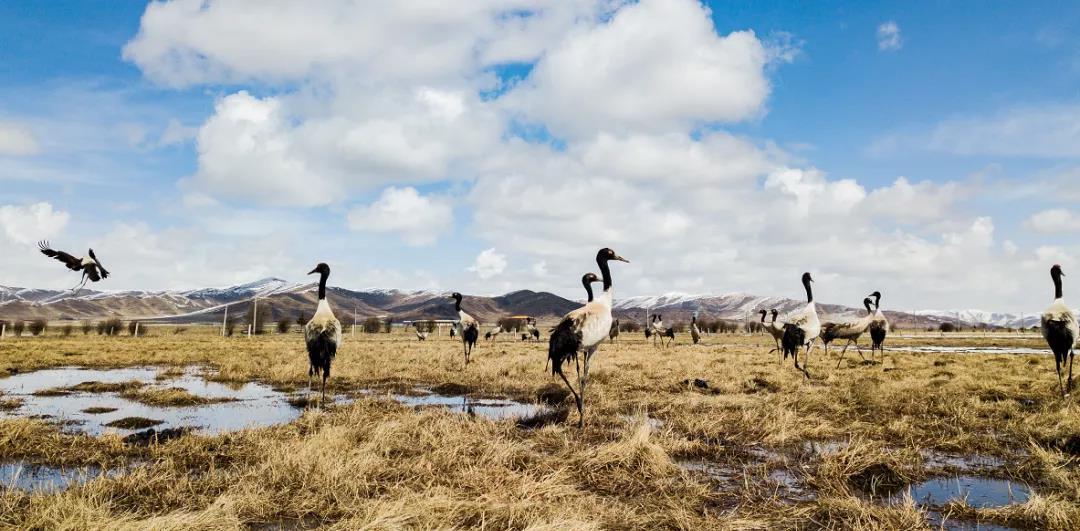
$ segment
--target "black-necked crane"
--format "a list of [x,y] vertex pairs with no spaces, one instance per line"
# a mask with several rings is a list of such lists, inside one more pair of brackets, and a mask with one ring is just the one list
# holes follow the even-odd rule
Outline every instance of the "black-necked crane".
[[329,265],[320,262],[308,275],[319,273],[318,298],[317,307],[314,316],[304,325],[304,336],[309,358],[309,391],[311,387],[311,377],[316,376],[321,376],[321,396],[320,405],[325,398],[325,386],[330,373],[332,363],[341,340],[341,326],[334,314],[326,298],[326,283],[330,273]]
[[782,364],[783,354],[781,346],[781,342],[784,332],[782,324],[777,322],[778,310],[774,308],[771,309],[772,321],[767,324],[765,320],[769,312],[763,309],[758,312],[761,314],[761,323],[765,331],[769,333],[774,338],[775,348],[769,351],[770,355],[775,350],[780,356],[779,360]]
[[886,338],[889,327],[888,320],[880,308],[881,293],[878,290],[869,295],[874,298],[874,304],[875,308],[873,318],[869,328],[872,344],[872,358],[873,360],[875,351],[880,351],[882,358],[882,365],[884,362],[884,356],[883,343]]
[[609,337],[609,341],[613,343],[616,342],[620,332],[620,324],[619,319],[614,319],[611,326],[608,337]]
[[42,241],[38,243],[40,251],[45,255],[64,263],[67,268],[73,271],[82,271],[82,275],[81,282],[71,290],[76,293],[84,287],[87,281],[97,282],[108,277],[110,273],[103,267],[92,249],[88,249],[88,255],[84,257],[76,257],[68,253],[51,249],[47,241]]
[[[594,293],[591,284],[600,280],[594,273],[590,272],[582,276],[581,282],[586,292],[587,296],[586,304],[592,303],[594,299]],[[577,364],[577,352],[575,351],[574,353],[564,358],[564,362],[568,361],[572,357]],[[552,358],[549,352],[549,356],[545,366],[545,371],[547,371]],[[556,328],[553,327],[550,331],[552,334],[555,332]],[[550,349],[550,342],[549,344],[549,351]]]
[[690,331],[693,344],[698,344],[700,340],[700,331],[697,324],[697,314],[693,315],[690,327]]
[[[603,292],[594,301],[587,303],[582,307],[567,314],[554,329],[549,344],[549,356],[553,373],[560,375],[574,396],[579,414],[579,428],[583,428],[584,422],[585,394],[588,381],[590,362],[599,345],[609,334],[612,321],[613,287],[609,264],[611,260],[629,262],[609,248],[604,248],[597,252],[596,261],[600,270],[603,284]],[[564,360],[571,356],[575,356],[580,351],[584,352],[583,368],[579,376],[578,389],[576,392],[562,370]]]
[[455,300],[455,310],[459,316],[458,328],[460,328],[463,345],[465,364],[467,366],[470,360],[471,352],[479,337],[479,323],[470,315],[461,308],[462,295],[455,291],[450,297]]
[[867,312],[865,316],[852,321],[829,321],[822,324],[820,336],[828,356],[828,345],[831,341],[839,339],[847,341],[838,359],[837,368],[839,368],[847,348],[852,344],[855,345],[861,357],[865,360],[857,341],[871,326],[873,319],[872,301],[868,298],[864,298],[863,304]]
[[531,317],[526,319],[525,327],[527,336],[535,341],[539,341],[540,334],[539,330],[536,325],[535,319]]
[[416,335],[419,341],[426,341],[426,340],[428,336],[428,332],[421,332],[419,328],[419,326],[418,325],[415,329],[415,331]]
[[[781,340],[781,344],[785,358],[790,354],[794,359],[794,366],[803,372],[805,377],[809,378],[807,367],[809,358],[814,342],[820,334],[821,327],[813,297],[811,286],[812,278],[808,271],[802,275],[802,281],[807,297],[807,303],[805,307],[797,312],[788,316],[784,325],[784,334]],[[798,358],[798,352],[802,347],[806,348],[803,366],[799,367]]]
[[[1061,276],[1065,276],[1060,266],[1055,264],[1050,271],[1055,291],[1055,299],[1043,313],[1041,317],[1041,324],[1042,332],[1055,357],[1055,362],[1062,399],[1067,396],[1066,389],[1071,390],[1072,386],[1072,362],[1074,354],[1074,346],[1080,335],[1080,326],[1074,313],[1064,301]],[[1062,384],[1061,368],[1067,357],[1069,362],[1068,387]]]

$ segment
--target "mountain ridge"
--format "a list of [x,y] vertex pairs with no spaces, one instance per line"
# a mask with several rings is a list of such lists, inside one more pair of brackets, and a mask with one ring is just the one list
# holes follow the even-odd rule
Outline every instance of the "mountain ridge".
[[[219,321],[228,306],[240,305],[246,313],[246,303],[256,299],[268,305],[271,318],[298,316],[314,307],[317,284],[313,282],[291,282],[274,276],[232,286],[156,291],[132,290],[110,291],[84,290],[78,294],[62,290],[0,286],[0,319],[27,319],[74,320],[112,318],[193,322]],[[777,308],[782,314],[796,310],[804,304],[800,300],[738,292],[719,295],[670,292],[659,295],[626,297],[616,300],[613,309],[617,317],[643,322],[650,313],[664,314],[667,322],[686,321],[696,312],[703,317],[733,320],[758,320],[758,309]],[[343,317],[356,312],[357,319],[392,316],[395,320],[456,319],[448,291],[378,288],[350,289],[332,286],[327,292],[331,303]],[[496,296],[466,296],[464,305],[473,315],[488,323],[508,315],[529,315],[542,319],[555,319],[583,303],[547,292],[522,289]],[[984,324],[996,327],[1028,327],[1039,324],[1039,314],[1015,314],[970,309],[966,310],[919,310],[912,312],[884,311],[890,320],[929,327],[959,320],[964,325]],[[842,305],[818,303],[822,315],[841,319],[857,316],[863,309]]]

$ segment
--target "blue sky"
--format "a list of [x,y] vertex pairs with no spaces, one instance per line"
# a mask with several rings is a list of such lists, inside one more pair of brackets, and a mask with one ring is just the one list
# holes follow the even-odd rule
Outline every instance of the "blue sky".
[[1080,8],[1075,3],[853,2],[569,2],[477,0],[456,6],[418,9],[328,3],[306,9],[225,2],[58,2],[0,4],[0,246],[7,256],[0,284],[59,288],[74,280],[33,253],[33,242],[43,237],[76,252],[91,244],[117,273],[108,289],[156,289],[228,284],[270,275],[297,280],[317,261],[328,261],[340,285],[461,290],[482,293],[541,288],[577,298],[577,282],[598,247],[610,245],[633,260],[616,277],[619,294],[750,292],[798,297],[800,271],[814,271],[821,300],[857,305],[865,291],[881,290],[895,306],[1031,311],[1046,303],[1048,267],[1080,254],[1074,199],[1079,198]]

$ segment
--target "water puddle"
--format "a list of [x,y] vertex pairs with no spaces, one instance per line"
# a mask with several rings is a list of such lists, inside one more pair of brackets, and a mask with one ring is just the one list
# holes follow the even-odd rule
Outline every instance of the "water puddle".
[[[288,403],[287,395],[261,383],[253,382],[237,385],[208,381],[201,375],[202,369],[193,366],[181,372],[166,371],[153,367],[140,367],[102,370],[73,367],[66,367],[19,374],[0,379],[0,392],[7,396],[15,396],[22,400],[21,406],[14,411],[0,412],[0,418],[17,416],[48,419],[57,422],[69,430],[96,435],[111,433],[127,435],[151,425],[158,430],[173,428],[195,428],[215,432],[234,431],[250,427],[262,427],[291,422],[302,413]],[[57,393],[48,391],[77,387],[84,389],[111,389],[121,387],[108,384],[126,384],[131,388],[131,382],[136,382],[145,390],[177,388],[202,399],[228,401],[182,406],[155,406],[122,397],[119,392],[71,391]]]
[[918,505],[930,507],[941,507],[954,500],[963,502],[974,508],[992,508],[1024,503],[1028,500],[1031,490],[1025,483],[967,475],[960,476],[936,478],[912,485],[893,494],[888,500],[892,503],[900,503],[906,493],[910,493],[911,497]]
[[955,472],[963,472],[990,471],[1004,466],[1005,460],[999,457],[982,455],[965,455],[953,454],[932,450],[923,450],[919,452],[924,460],[924,467],[932,469],[945,469]]
[[948,353],[971,354],[1045,354],[1049,352],[1047,349],[1041,349],[1025,347],[985,347],[963,346],[892,346],[888,350],[916,353]]
[[400,403],[418,408],[425,407],[440,407],[447,408],[452,411],[493,420],[516,419],[532,417],[545,413],[549,410],[546,406],[521,402],[508,399],[484,399],[472,398],[467,395],[452,395],[436,393],[427,388],[417,387],[412,390],[414,394],[391,394],[387,396]]
[[74,485],[79,485],[101,477],[115,477],[124,472],[125,468],[112,469],[104,470],[97,466],[75,467],[61,467],[27,464],[21,461],[12,463],[0,464],[0,488],[15,489],[30,492],[58,492]]

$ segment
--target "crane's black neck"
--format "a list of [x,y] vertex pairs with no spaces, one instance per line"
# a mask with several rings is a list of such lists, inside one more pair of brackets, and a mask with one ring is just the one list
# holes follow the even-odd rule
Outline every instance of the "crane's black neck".
[[583,279],[583,285],[587,293],[587,302],[592,302],[594,299],[594,295],[593,290],[591,287],[591,283],[587,280]]
[[805,289],[807,297],[807,302],[808,304],[813,302],[813,297],[812,290],[809,279],[804,279],[803,282]]
[[874,296],[875,300],[874,303],[875,309],[879,309],[880,307],[880,303],[881,297],[880,293],[876,293]]
[[460,313],[461,311],[461,298],[455,298],[455,311]]
[[763,311],[760,312],[761,316],[761,323],[764,325],[767,314],[767,312]]
[[871,306],[871,302],[869,298],[865,298],[867,299],[864,299],[864,306],[869,314],[873,313],[872,312]]
[[323,301],[326,297],[326,283],[329,275],[329,271],[322,271],[320,274],[320,278],[318,294],[318,299]]
[[599,268],[601,272],[603,285],[603,291],[606,292],[610,289],[612,285],[612,281],[607,258],[598,258],[597,262]]
[[1061,273],[1059,269],[1053,269],[1051,274],[1055,289],[1055,299],[1061,299],[1063,296],[1062,282],[1061,277]]

